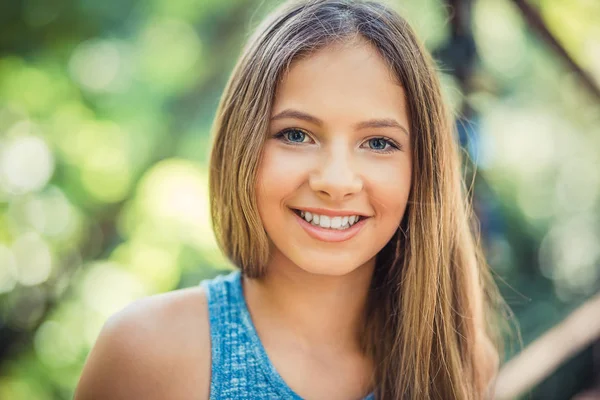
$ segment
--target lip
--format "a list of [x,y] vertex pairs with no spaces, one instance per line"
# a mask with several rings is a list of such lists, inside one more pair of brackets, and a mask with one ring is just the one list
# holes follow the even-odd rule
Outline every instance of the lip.
[[[326,242],[341,242],[349,240],[358,234],[369,218],[363,218],[347,229],[343,230],[335,230],[313,225],[297,214],[293,210],[291,212],[305,231],[313,238]],[[342,215],[348,215],[347,213]]]
[[370,216],[357,211],[349,210],[333,210],[321,208],[298,208],[294,207],[294,209],[301,211],[309,212],[313,214],[323,215],[332,217],[339,216],[348,216],[357,215],[366,218]]

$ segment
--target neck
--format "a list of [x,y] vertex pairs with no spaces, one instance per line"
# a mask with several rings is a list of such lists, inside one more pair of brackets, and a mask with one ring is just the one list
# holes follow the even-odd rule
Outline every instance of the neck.
[[245,296],[255,324],[258,330],[263,332],[274,331],[291,335],[296,342],[313,349],[323,348],[331,351],[360,352],[360,333],[364,318],[367,297],[375,263],[374,258],[348,274],[341,276],[318,275],[307,272],[294,265],[288,260],[280,260],[273,258],[268,266],[266,275],[260,279],[244,279]]

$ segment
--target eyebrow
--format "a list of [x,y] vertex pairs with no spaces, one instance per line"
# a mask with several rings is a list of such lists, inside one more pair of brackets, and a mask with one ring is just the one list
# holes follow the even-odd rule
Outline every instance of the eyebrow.
[[[406,135],[410,135],[407,129],[393,118],[385,118],[381,119],[372,119],[355,124],[355,129],[359,130],[369,128],[396,128],[402,130]],[[302,120],[316,125],[321,126],[324,124],[322,120],[309,114],[296,110],[290,109],[286,109],[271,118],[271,121],[282,119],[290,118]]]

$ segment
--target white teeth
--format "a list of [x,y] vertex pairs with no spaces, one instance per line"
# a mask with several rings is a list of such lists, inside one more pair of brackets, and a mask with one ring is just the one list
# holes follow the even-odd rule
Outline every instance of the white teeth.
[[300,211],[300,216],[313,225],[322,227],[323,228],[342,230],[348,229],[350,227],[355,223],[359,221],[359,216],[355,215],[349,216],[340,216],[332,217],[323,215],[319,215],[306,211]]
[[303,216],[307,222],[311,222],[313,218],[313,215],[309,212],[304,213],[303,211],[304,215]]
[[340,216],[331,218],[331,228],[334,229],[338,229],[341,227],[342,223],[342,217],[338,217]]

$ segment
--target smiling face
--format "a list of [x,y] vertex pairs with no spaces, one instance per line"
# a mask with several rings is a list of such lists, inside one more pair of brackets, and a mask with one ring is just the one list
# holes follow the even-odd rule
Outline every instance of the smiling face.
[[268,137],[265,143],[257,179],[257,200],[259,213],[271,243],[271,265],[284,263],[315,274],[344,275],[364,265],[373,265],[375,257],[397,230],[405,211],[411,185],[411,155],[408,111],[404,92],[377,51],[364,40],[332,45],[294,63],[279,85],[274,99]]

